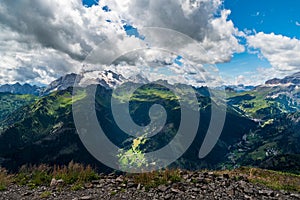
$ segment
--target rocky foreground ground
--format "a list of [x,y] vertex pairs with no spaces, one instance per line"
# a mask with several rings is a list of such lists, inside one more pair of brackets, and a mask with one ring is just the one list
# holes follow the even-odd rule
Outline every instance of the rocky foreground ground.
[[287,200],[300,199],[300,193],[294,192],[288,192],[281,190],[274,190],[262,185],[254,183],[244,176],[233,176],[225,173],[205,172],[181,172],[181,179],[177,181],[170,180],[168,183],[150,187],[141,183],[137,183],[134,177],[113,174],[107,175],[101,175],[99,180],[95,180],[90,183],[86,183],[82,187],[75,190],[70,186],[64,185],[64,181],[52,180],[51,186],[40,186],[32,189],[27,186],[17,186],[17,184],[11,184],[6,191],[0,192],[0,199],[15,200],[29,199],[32,200],[36,199],[79,200],[106,199],[125,199],[130,200],[149,199],[153,200],[158,199],[220,199],[224,200],[229,199],[282,199]]

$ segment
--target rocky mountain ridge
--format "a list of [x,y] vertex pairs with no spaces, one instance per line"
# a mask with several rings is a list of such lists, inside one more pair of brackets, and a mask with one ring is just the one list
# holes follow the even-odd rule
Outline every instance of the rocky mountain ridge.
[[7,84],[0,86],[0,93],[6,93],[4,92],[15,94],[30,94],[38,96],[45,96],[53,92],[65,90],[70,87],[77,86],[86,86],[95,84],[100,85],[108,89],[116,87],[116,86],[128,81],[137,82],[148,82],[140,75],[133,77],[128,78],[130,79],[125,79],[121,74],[117,74],[110,70],[106,70],[104,71],[89,71],[84,73],[78,74],[73,73],[67,74],[53,81],[45,87],[39,87],[35,85],[31,85],[27,84],[21,85],[20,83],[12,84]]
[[299,72],[297,73],[296,73],[290,76],[285,77],[282,79],[276,78],[269,80],[264,83],[267,85],[272,85],[287,84],[300,85],[300,72]]
[[0,93],[5,93],[20,94],[24,94],[39,95],[39,94],[42,90],[42,88],[38,86],[34,85],[31,85],[26,83],[22,85],[20,83],[16,83],[14,84],[8,84],[0,85]]
[[[127,78],[110,70],[105,70],[103,71],[87,71],[79,74],[71,73],[61,77],[55,80],[45,87],[40,87],[35,85],[31,85],[26,83],[22,85],[20,83],[0,85],[0,93],[8,92],[14,94],[20,94],[45,95],[49,94],[52,92],[60,90],[64,90],[75,85],[85,85],[98,84],[107,88],[113,88],[125,82],[142,83],[149,83],[149,80],[140,74]],[[291,92],[295,90],[299,91],[300,83],[300,72],[286,77],[282,79],[276,78],[266,81],[264,85],[254,86],[246,86],[242,84],[236,85],[226,85],[219,88],[220,89],[224,89],[229,92],[235,92],[239,93],[252,91],[258,88],[269,87],[275,87],[288,88],[284,90],[287,92]],[[300,96],[297,92],[296,96]]]

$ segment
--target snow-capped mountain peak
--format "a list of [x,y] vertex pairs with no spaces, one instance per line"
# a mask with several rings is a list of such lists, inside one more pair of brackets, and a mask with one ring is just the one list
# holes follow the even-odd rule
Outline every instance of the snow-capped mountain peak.
[[120,74],[118,74],[110,70],[105,70],[103,71],[86,71],[80,74],[76,74],[72,73],[59,78],[48,85],[42,93],[42,95],[45,95],[55,91],[62,90],[64,90],[75,85],[82,87],[85,87],[89,85],[100,85],[108,89],[111,89],[116,87],[126,82],[141,83],[145,83],[143,84],[149,83],[148,79],[143,76],[139,74],[134,76],[132,76],[127,79]]

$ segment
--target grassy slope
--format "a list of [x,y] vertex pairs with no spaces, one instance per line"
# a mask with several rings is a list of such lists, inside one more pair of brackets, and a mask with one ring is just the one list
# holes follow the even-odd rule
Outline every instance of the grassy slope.
[[71,90],[66,90],[53,93],[49,96],[43,97],[37,100],[33,103],[29,105],[22,107],[12,114],[6,119],[1,123],[3,128],[0,135],[0,147],[1,153],[9,152],[13,152],[18,148],[22,147],[27,144],[31,144],[39,139],[48,135],[65,126],[69,126],[69,124],[73,124],[71,117],[72,107],[72,102],[85,97],[85,93],[81,93],[72,100]]
[[0,121],[4,120],[7,116],[15,111],[19,108],[25,105],[27,105],[33,102],[37,99],[37,97],[32,95],[21,95],[6,93],[0,93],[0,106],[1,110],[0,115]]
[[295,111],[298,109],[297,106],[291,104],[280,99],[267,99],[268,96],[273,93],[280,92],[281,88],[263,87],[259,87],[254,90],[240,93],[230,92],[227,93],[228,98],[228,102],[240,112],[251,118],[258,119],[267,119],[268,123],[270,123],[269,119],[271,119],[275,115],[281,113],[286,113]]
[[[254,90],[240,93],[232,92],[227,92],[228,102],[233,108],[242,114],[254,119],[258,119],[260,122],[258,127],[244,136],[244,140],[232,147],[230,157],[238,166],[243,165],[247,165],[258,166],[271,169],[299,172],[300,161],[298,156],[300,139],[298,118],[299,120],[299,107],[293,100],[289,99],[288,95],[292,95],[294,91],[290,93],[283,87],[259,87]],[[267,97],[280,93],[288,96],[280,96],[279,98],[271,99]],[[280,160],[286,160],[283,162]]]
[[[14,125],[7,133],[7,137],[11,133],[22,133],[22,142],[37,139],[41,136],[54,132],[54,130],[58,129],[66,123],[72,123],[70,118],[72,110],[71,105],[74,99],[79,100],[85,97],[85,92],[79,93],[76,97],[72,99],[71,90],[66,90],[53,93],[46,97],[41,98],[32,104],[24,107],[15,114],[17,115],[11,115],[7,121],[7,125]],[[276,145],[273,139],[279,135],[272,136],[269,132],[277,132],[281,125],[271,129],[272,123],[268,122],[270,124],[265,124],[264,131],[258,132],[252,131],[255,133],[247,135],[248,146],[252,148],[251,151],[243,152],[239,152],[239,147],[234,149],[235,156],[239,156],[236,160],[240,162],[239,158],[244,159],[245,153],[250,153],[246,158],[252,162],[252,160],[262,160],[266,158],[264,149],[276,147]],[[135,103],[132,107],[133,109],[133,113],[141,114],[144,110],[138,111],[139,103],[143,104],[146,102],[151,104],[161,100],[165,100],[169,102],[173,102],[177,100],[170,91],[158,90],[161,88],[145,88],[142,90],[138,90],[131,100]],[[256,107],[245,110],[249,113],[255,114],[258,110],[269,106],[268,102],[265,101],[265,96],[271,91],[268,89],[262,89],[264,90],[235,94],[229,94],[229,98],[247,94],[251,96],[255,96],[255,98],[248,101],[255,103]],[[234,112],[236,118],[229,120],[222,139],[226,141],[227,137],[232,141],[235,130],[231,130],[231,127],[245,126],[244,121],[236,121],[242,118]],[[109,109],[108,97],[107,93],[102,93],[97,96],[96,101],[106,109]],[[207,107],[211,102],[207,101],[208,102],[203,101],[202,104],[203,108]],[[246,127],[245,130],[241,129],[240,134],[247,133]],[[261,135],[264,132],[268,134],[265,136]],[[6,143],[1,146],[5,149]],[[200,144],[193,145],[198,148]],[[121,95],[120,100],[122,103],[123,99]],[[294,139],[291,135],[288,139]],[[169,107],[174,109],[173,104]],[[178,106],[174,108],[177,110]],[[142,115],[136,115],[140,117]]]
[[232,177],[238,178],[242,176],[249,180],[251,182],[257,184],[263,185],[275,190],[279,190],[292,191],[300,192],[300,176],[299,174],[287,173],[278,171],[268,170],[256,168],[244,167],[242,167],[237,169],[229,171],[228,170],[222,171],[217,171],[216,174],[228,174]]

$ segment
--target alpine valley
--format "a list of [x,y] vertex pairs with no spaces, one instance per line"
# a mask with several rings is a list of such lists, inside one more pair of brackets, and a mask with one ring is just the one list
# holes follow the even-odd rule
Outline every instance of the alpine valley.
[[[86,164],[91,164],[103,172],[112,171],[100,163],[87,151],[77,134],[72,115],[72,104],[87,97],[86,91],[93,85],[97,85],[95,104],[98,120],[110,140],[122,149],[123,153],[135,151],[138,156],[143,156],[144,153],[158,149],[169,143],[176,133],[180,123],[180,108],[177,97],[169,90],[163,87],[158,83],[151,83],[143,77],[132,77],[126,80],[123,76],[110,71],[104,71],[99,74],[99,78],[87,80],[88,84],[76,96],[72,96],[73,86],[78,79],[83,79],[84,75],[69,74],[58,79],[45,87],[16,84],[0,86],[0,165],[10,170],[16,170],[24,164],[67,164],[71,161]],[[211,100],[209,91],[207,87],[194,88],[198,99],[200,116],[199,128],[195,139],[184,155],[170,166],[185,169],[230,169],[242,166],[250,166],[296,173],[300,173],[300,72],[291,76],[280,79],[269,80],[263,85],[254,87],[250,86],[224,86],[227,97],[226,101],[227,107],[225,124],[221,136],[213,150],[208,156],[203,159],[198,158],[199,149],[207,132],[211,117],[211,106],[215,106],[221,111],[222,107],[218,103]],[[166,109],[168,116],[165,127],[160,133],[150,139],[137,139],[127,135],[117,126],[111,111],[111,99],[113,88],[122,83],[136,85],[138,81],[146,84],[139,88],[130,99],[130,113],[134,121],[140,125],[147,125],[151,121],[147,113],[152,104],[160,104]],[[126,166],[131,161],[120,158],[120,165]]]

